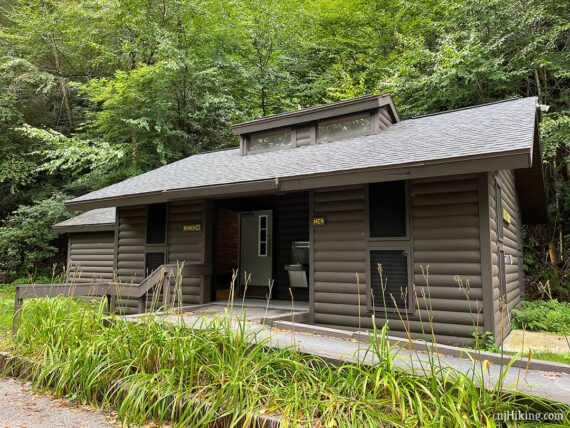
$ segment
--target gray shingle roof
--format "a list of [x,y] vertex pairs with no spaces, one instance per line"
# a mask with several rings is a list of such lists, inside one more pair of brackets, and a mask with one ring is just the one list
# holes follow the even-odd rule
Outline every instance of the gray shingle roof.
[[452,162],[455,158],[486,155],[532,148],[533,143],[536,108],[536,97],[530,97],[446,112],[402,121],[377,134],[321,144],[241,156],[238,148],[195,155],[74,199],[71,203],[153,192],[272,179],[282,179],[309,175],[375,167],[387,167],[417,162],[438,161]]
[[[79,215],[58,223],[53,226],[56,230],[64,229],[66,230],[76,228],[83,228],[89,226],[100,226],[107,225],[112,226],[115,222],[116,209],[113,207],[111,208],[102,208],[90,210]],[[113,227],[109,227],[110,230]]]

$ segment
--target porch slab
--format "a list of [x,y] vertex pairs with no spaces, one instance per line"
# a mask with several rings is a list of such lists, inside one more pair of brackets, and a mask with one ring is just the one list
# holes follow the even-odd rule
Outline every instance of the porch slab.
[[547,332],[534,332],[515,329],[509,334],[503,343],[504,351],[511,352],[519,352],[528,353],[530,349],[534,352],[568,353],[570,353],[570,338],[564,337],[566,336]]
[[201,320],[216,317],[220,318],[230,314],[235,321],[244,319],[249,323],[262,323],[266,321],[282,319],[291,319],[295,317],[300,320],[308,312],[304,311],[294,311],[277,308],[268,308],[267,311],[264,307],[254,306],[239,307],[229,308],[224,305],[207,305],[185,312],[178,314],[164,314],[162,317],[165,321],[175,323],[183,323],[190,326],[201,321]]
[[[293,310],[296,312],[305,311],[309,311],[309,306],[308,302],[298,301],[299,302],[294,302],[283,300],[272,300],[269,304],[269,309],[277,309],[290,311]],[[247,298],[242,301],[241,299],[234,301],[234,308],[242,307],[242,305],[248,308],[265,308],[267,305],[267,301],[260,299],[255,299]],[[227,307],[229,303],[226,301],[216,301],[209,304],[218,306]]]
[[[162,313],[158,312],[154,314],[163,321],[178,325],[195,326],[206,320],[216,317],[220,318],[226,316],[230,315],[235,322],[245,319],[248,323],[253,324],[283,320],[289,321],[306,322],[309,310],[307,302],[301,302],[293,303],[285,301],[273,301],[267,306],[266,302],[259,299],[245,299],[235,303],[231,308],[226,301],[214,302],[206,304],[182,307],[180,311]],[[132,321],[151,315],[147,313],[127,316],[125,318]]]

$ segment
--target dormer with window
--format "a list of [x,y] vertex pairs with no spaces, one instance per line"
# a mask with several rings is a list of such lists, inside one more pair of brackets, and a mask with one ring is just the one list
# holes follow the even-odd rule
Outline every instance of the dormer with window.
[[365,96],[350,100],[283,113],[236,125],[232,127],[233,134],[240,136],[241,155],[292,148],[313,144],[318,144],[347,139],[379,133],[386,129],[394,123],[398,122],[399,118],[390,95]]

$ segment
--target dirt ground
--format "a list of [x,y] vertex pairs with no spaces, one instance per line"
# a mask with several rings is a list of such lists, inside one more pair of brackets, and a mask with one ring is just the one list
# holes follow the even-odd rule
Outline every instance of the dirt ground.
[[570,352],[569,346],[565,336],[547,332],[524,331],[519,329],[513,329],[502,344],[506,352],[519,352],[528,353],[530,348],[535,352],[541,352],[564,353]]
[[81,427],[98,428],[120,427],[118,423],[112,419],[112,415],[106,415],[86,406],[78,406],[66,400],[52,398],[48,395],[38,394],[32,391],[29,383],[10,378],[0,378],[0,428],[58,428],[62,427],[69,428]]

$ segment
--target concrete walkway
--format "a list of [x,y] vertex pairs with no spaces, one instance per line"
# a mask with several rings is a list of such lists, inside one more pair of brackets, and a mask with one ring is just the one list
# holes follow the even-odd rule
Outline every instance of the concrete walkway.
[[[280,330],[273,328],[262,328],[258,333],[259,338],[267,339],[269,344],[277,347],[294,346],[302,352],[314,354],[330,361],[339,360],[349,362],[356,362],[360,361],[372,365],[378,362],[377,356],[368,352],[366,344],[345,339]],[[534,370],[512,367],[507,372],[503,380],[504,390],[515,391],[552,400],[570,404],[570,374],[561,372]],[[447,355],[435,354],[440,366],[457,370],[483,380],[486,389],[492,388],[497,384],[501,371],[501,365],[490,363],[487,369],[481,370],[482,361],[473,360],[468,357],[455,357]],[[419,375],[429,371],[430,356],[427,352],[415,351],[410,351],[404,348],[394,348],[393,352],[396,356],[395,365]]]
[[[268,321],[273,327],[260,322],[259,310],[255,310],[255,316],[248,317],[248,327],[256,341],[264,341],[269,346],[282,348],[293,346],[301,352],[312,354],[331,362],[361,362],[372,365],[378,362],[378,357],[367,351],[366,334],[311,326],[278,320],[277,315],[282,315],[280,310],[274,312],[275,318]],[[563,370],[557,370],[555,363],[545,363],[546,370],[539,369],[525,370],[526,365],[509,368],[503,380],[503,390],[516,391],[530,395],[570,404],[570,366],[566,366]],[[488,364],[473,359],[467,352],[476,353],[476,351],[458,348],[440,346],[441,352],[432,353],[441,367],[453,369],[482,381],[487,389],[493,388],[499,380],[502,368],[496,354],[480,353],[479,358],[484,360],[488,354]],[[392,353],[396,356],[395,365],[419,375],[429,371],[430,353],[396,347],[392,347]],[[219,310],[199,310],[178,314],[157,315],[165,322],[178,325],[183,325],[189,328],[198,328],[205,323],[203,319],[223,313]],[[443,354],[443,349],[457,352],[457,356]],[[136,323],[140,316],[126,318]],[[505,358],[503,366],[507,364],[509,358]],[[150,313],[143,316],[155,316]],[[358,336],[362,340],[354,340]]]

